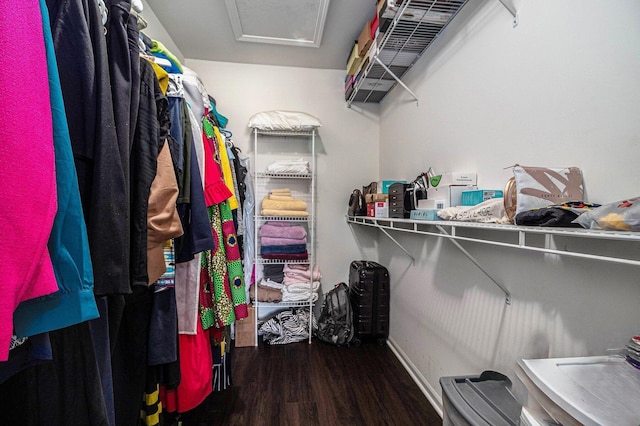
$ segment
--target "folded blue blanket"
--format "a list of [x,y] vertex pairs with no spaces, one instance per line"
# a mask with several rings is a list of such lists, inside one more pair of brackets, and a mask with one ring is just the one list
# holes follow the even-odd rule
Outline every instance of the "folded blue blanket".
[[293,245],[281,245],[275,246],[265,245],[261,246],[261,254],[285,254],[304,253],[307,248],[305,244],[297,244]]

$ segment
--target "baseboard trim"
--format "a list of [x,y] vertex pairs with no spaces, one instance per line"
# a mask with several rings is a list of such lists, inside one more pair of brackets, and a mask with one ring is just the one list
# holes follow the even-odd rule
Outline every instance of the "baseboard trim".
[[390,336],[387,340],[387,344],[409,374],[421,391],[429,401],[441,418],[443,417],[442,401],[440,395],[428,382],[403,351]]

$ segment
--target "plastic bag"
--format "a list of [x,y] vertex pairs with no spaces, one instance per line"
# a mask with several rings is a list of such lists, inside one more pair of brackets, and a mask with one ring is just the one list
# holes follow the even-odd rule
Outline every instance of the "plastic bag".
[[573,223],[579,223],[583,228],[594,229],[626,231],[640,231],[640,197],[634,197],[601,206],[601,207],[583,213],[574,220]]

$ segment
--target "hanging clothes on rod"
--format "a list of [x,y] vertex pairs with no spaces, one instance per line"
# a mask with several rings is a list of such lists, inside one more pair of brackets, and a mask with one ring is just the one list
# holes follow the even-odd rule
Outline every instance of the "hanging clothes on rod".
[[[39,130],[53,133],[49,168],[45,166],[46,142],[38,142],[38,154],[27,159],[39,162],[21,182],[37,177],[39,190],[58,197],[58,211],[49,211],[44,194],[38,198],[38,214],[22,222],[34,228],[33,218],[54,221],[36,250],[30,249],[27,263],[18,262],[18,251],[7,253],[6,265],[34,265],[34,258],[51,259],[50,280],[38,279],[38,296],[56,293],[14,306],[0,304],[14,320],[5,330],[19,329],[20,334],[41,333],[30,337],[5,335],[10,360],[21,369],[6,368],[0,362],[0,396],[11,408],[0,413],[0,424],[39,424],[43,418],[56,424],[136,424],[144,412],[146,424],[172,418],[168,411],[182,412],[195,407],[215,388],[224,389],[229,383],[230,324],[248,315],[242,263],[242,209],[231,207],[232,199],[242,202],[245,171],[239,168],[239,152],[231,142],[232,131],[220,127],[229,120],[218,112],[197,74],[185,68],[161,42],[151,40],[139,31],[142,20],[133,0],[42,0],[39,8],[24,14],[32,27],[35,15],[51,30],[50,41],[29,44],[46,46],[52,59],[41,55],[41,67],[32,72],[34,78],[48,77],[51,108],[39,122]],[[25,23],[7,12],[7,29]],[[66,266],[72,265],[76,278],[58,278]],[[33,4],[14,0],[17,15]],[[211,306],[209,323],[204,323],[200,312]],[[6,124],[7,107],[0,112],[0,125]],[[39,86],[30,84],[31,95],[40,95]],[[68,130],[66,155],[63,148],[65,126]],[[9,191],[4,199],[10,200],[17,195]],[[59,91],[53,86],[57,71]],[[165,408],[152,404],[160,398]],[[30,129],[31,138],[41,133]],[[14,41],[3,37],[0,44]],[[20,245],[27,243],[22,232]],[[28,365],[18,360],[33,359]]]

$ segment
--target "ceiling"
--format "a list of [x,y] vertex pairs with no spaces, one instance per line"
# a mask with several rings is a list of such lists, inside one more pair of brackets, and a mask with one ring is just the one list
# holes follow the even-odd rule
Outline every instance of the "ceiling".
[[[354,41],[366,23],[375,13],[376,0],[334,0],[329,2],[326,20],[320,47],[292,46],[277,44],[258,43],[236,40],[225,2],[221,0],[146,0],[147,4],[167,31],[185,58],[226,62],[332,69],[344,69]],[[283,23],[304,22],[306,18],[298,14],[294,9],[282,16]],[[279,2],[289,3],[293,0],[271,0],[275,5]],[[258,3],[263,0],[253,0]]]

